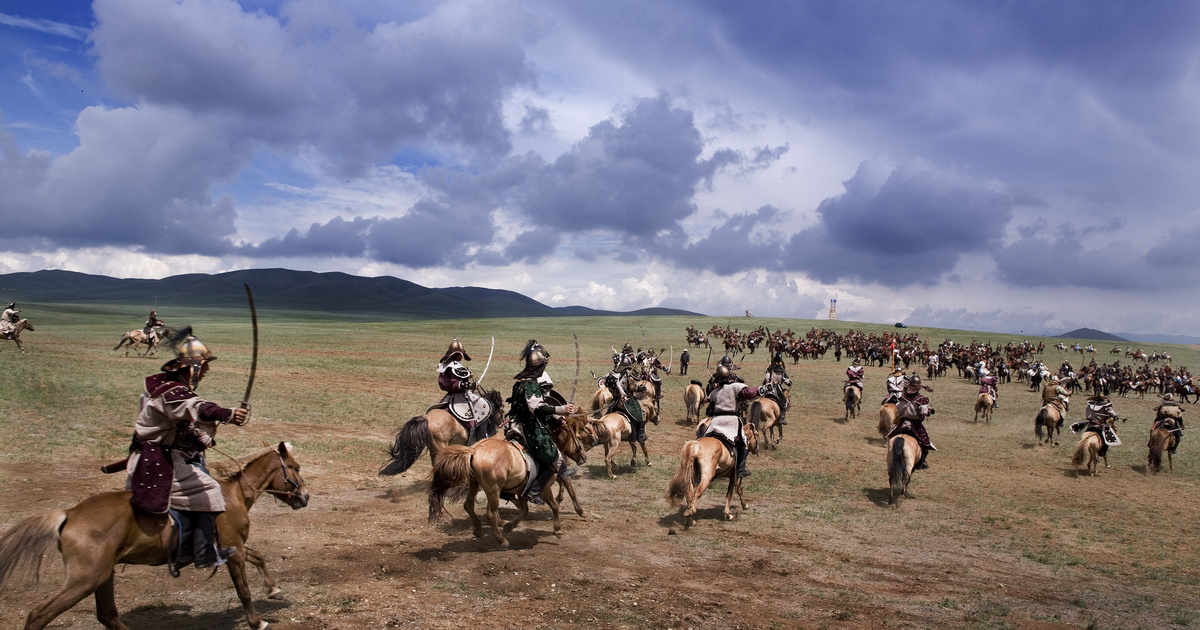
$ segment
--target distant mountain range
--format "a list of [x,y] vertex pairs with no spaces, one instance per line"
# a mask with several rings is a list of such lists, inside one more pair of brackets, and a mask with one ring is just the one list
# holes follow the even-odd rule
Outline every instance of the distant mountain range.
[[650,308],[627,312],[603,311],[580,306],[551,307],[516,292],[476,287],[427,288],[409,281],[387,276],[369,278],[334,272],[325,273],[279,269],[254,269],[215,274],[188,274],[159,279],[123,279],[58,270],[0,274],[0,300],[16,302],[136,305],[147,310],[152,306],[245,307],[244,283],[251,287],[259,310],[322,312],[366,319],[427,319],[622,315],[702,315],[681,309]]
[[1058,335],[1056,337],[1090,340],[1095,340],[1121,342],[1150,343],[1163,343],[1187,345],[1195,345],[1200,344],[1200,337],[1185,335],[1125,333],[1112,334],[1088,328],[1081,328]]

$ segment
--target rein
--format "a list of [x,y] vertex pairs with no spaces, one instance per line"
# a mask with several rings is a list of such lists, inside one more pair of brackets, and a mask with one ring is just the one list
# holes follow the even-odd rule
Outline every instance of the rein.
[[[274,451],[279,460],[281,471],[285,480],[293,489],[289,492],[281,491],[265,488],[270,481],[270,476],[264,478],[262,488],[252,488],[255,499],[260,494],[266,493],[276,498],[293,497],[304,483],[302,478],[298,475],[299,483],[291,479],[282,456],[278,451]],[[213,445],[212,450],[238,464],[238,484],[243,496],[247,496],[245,482],[244,483],[246,465],[240,460],[227,454]]]

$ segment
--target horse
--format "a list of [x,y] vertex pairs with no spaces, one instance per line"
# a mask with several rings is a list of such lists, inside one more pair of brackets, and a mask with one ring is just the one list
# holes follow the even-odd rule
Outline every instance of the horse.
[[[1100,457],[1099,453],[1104,443],[1102,437],[1094,431],[1086,431],[1077,446],[1073,454],[1072,463],[1078,473],[1078,467],[1085,465],[1091,476],[1096,476]],[[1105,467],[1109,467],[1106,456],[1103,456]]]
[[[163,565],[167,562],[171,536],[168,517],[135,510],[130,501],[130,490],[97,494],[65,510],[57,510],[23,519],[0,538],[0,590],[15,578],[39,574],[42,556],[56,547],[62,556],[67,579],[62,589],[28,613],[24,630],[39,630],[88,595],[94,593],[98,620],[109,630],[129,630],[120,620],[114,597],[114,569],[117,564]],[[296,510],[306,506],[310,498],[289,445],[281,441],[276,447],[266,447],[236,460],[227,477],[217,476],[227,508],[216,520],[221,546],[233,546],[237,551],[226,563],[251,629],[262,630],[268,626],[255,610],[247,582],[245,562],[251,552],[244,546],[250,530],[249,511],[261,494],[270,494]],[[253,551],[255,558],[261,561],[261,555]]]
[[[438,408],[427,411],[425,415],[412,417],[398,430],[393,445],[388,449],[389,461],[380,471],[380,475],[396,475],[409,469],[428,447],[431,464],[436,462],[438,454],[450,445],[466,446],[469,438],[468,432],[456,418],[445,409]],[[482,390],[480,394],[492,404],[492,414],[487,420],[487,436],[494,435],[501,423],[502,413],[502,395],[497,391]]]
[[[598,419],[590,418],[585,432],[590,438],[584,446],[586,451],[598,445],[604,445],[604,460],[607,473],[610,479],[615,479],[612,460],[615,455],[618,445],[623,441],[629,442],[631,447],[631,459],[630,466],[635,468],[638,442],[632,440],[632,426],[626,415],[616,412],[611,412]],[[645,464],[648,468],[652,465],[644,442],[641,443]]]
[[880,411],[880,419],[877,428],[880,435],[887,436],[898,421],[899,417],[899,413],[896,404],[892,403],[888,403],[881,406]]
[[1152,429],[1148,444],[1149,451],[1147,462],[1147,469],[1156,474],[1160,471],[1163,452],[1167,453],[1169,469],[1173,469],[1173,464],[1171,451],[1178,443],[1177,435],[1172,431],[1176,426],[1172,419],[1167,419],[1160,427]]
[[[683,514],[685,526],[689,527],[695,522],[698,500],[716,477],[725,477],[729,479],[724,512],[724,520],[733,520],[731,505],[734,492],[738,495],[741,511],[748,509],[742,490],[742,478],[737,475],[736,457],[722,440],[706,436],[685,443],[682,448],[679,468],[670,482],[667,495],[669,505],[673,508],[683,503],[685,507]],[[747,448],[757,455],[757,431],[753,426],[746,430]]]
[[1039,444],[1044,443],[1055,446],[1059,445],[1058,435],[1062,432],[1059,427],[1062,420],[1062,413],[1056,405],[1048,404],[1042,407],[1035,418],[1035,434],[1039,441]]
[[889,504],[895,505],[901,495],[908,497],[907,487],[911,479],[911,475],[920,456],[921,450],[920,445],[914,436],[902,433],[890,439],[887,448],[887,465],[889,481]]
[[982,392],[978,394],[975,406],[975,422],[977,422],[980,414],[982,412],[986,423],[990,423],[992,415],[992,407],[994,403],[994,398],[988,393]]
[[[115,351],[125,347],[125,357],[131,348],[138,356],[148,356],[154,353],[157,348],[157,341],[170,338],[172,330],[166,327],[155,328],[156,339],[152,342],[149,335],[145,333],[143,329],[137,329],[124,334],[118,343],[113,349]],[[145,353],[141,353],[139,350],[141,343],[147,346]]]
[[848,385],[844,387],[844,400],[846,415],[846,420],[857,417],[857,414],[861,407],[861,403],[862,393],[860,388],[855,386]]
[[[777,424],[782,414],[782,410],[776,401],[767,397],[760,397],[752,400],[748,407],[747,422],[753,430],[761,432],[763,441],[768,449],[777,449],[782,439],[783,432],[782,425]],[[772,437],[778,431],[777,437],[772,441]]]
[[[433,522],[445,513],[444,500],[451,490],[466,484],[464,507],[473,524],[473,534],[477,537],[482,536],[482,523],[474,509],[476,493],[482,488],[487,499],[486,516],[498,545],[505,550],[510,546],[501,530],[512,531],[528,514],[528,502],[523,493],[530,480],[530,470],[521,447],[500,437],[490,437],[471,446],[448,445],[434,463],[428,494],[429,520]],[[587,461],[578,436],[580,429],[569,416],[567,421],[552,431],[552,438],[562,455],[582,465]],[[511,494],[520,511],[518,517],[509,523],[499,520],[499,504],[502,493]],[[546,483],[540,495],[552,511],[554,533],[560,536],[559,504],[553,493],[553,483]],[[575,495],[570,480],[566,479],[563,484],[568,488],[574,500]],[[576,510],[582,517],[582,511],[576,503]]]
[[10,340],[14,342],[21,353],[25,353],[22,342],[20,338],[20,334],[22,330],[35,331],[34,327],[27,319],[21,318],[15,323],[12,332],[4,336],[0,336],[0,340]]
[[701,405],[705,399],[704,389],[698,384],[693,382],[688,385],[684,393],[684,402],[686,410],[686,423],[694,427],[698,423],[701,417]]

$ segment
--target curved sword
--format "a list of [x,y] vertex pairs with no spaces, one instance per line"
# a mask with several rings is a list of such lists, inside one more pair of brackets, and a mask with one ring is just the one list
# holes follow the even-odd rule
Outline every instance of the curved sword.
[[580,358],[580,348],[577,334],[573,332],[573,336],[575,345],[576,357],[576,365],[575,378],[568,403],[573,404],[580,376],[580,367],[581,363]]
[[668,365],[666,370],[669,375],[671,372],[671,367],[673,359],[673,344],[670,344],[669,356]]
[[489,357],[484,370],[479,379],[476,380],[476,385],[477,387],[486,375],[492,359],[494,351],[494,342],[495,344],[494,336],[492,336],[491,341],[491,348],[489,351]]
[[248,381],[245,392],[240,403],[240,408],[247,410],[247,417],[246,422],[249,423],[249,415],[250,405],[249,401],[256,375],[259,345],[257,315],[253,296],[250,288],[248,284],[243,284],[245,289],[251,314],[252,326],[252,359]]

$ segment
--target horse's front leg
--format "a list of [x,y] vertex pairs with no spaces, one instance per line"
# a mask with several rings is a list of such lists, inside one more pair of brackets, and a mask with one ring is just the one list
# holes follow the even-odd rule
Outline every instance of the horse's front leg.
[[553,494],[553,493],[548,487],[543,493],[544,500],[550,508],[552,512],[553,524],[553,528],[555,535],[561,537],[560,506],[559,502]]
[[246,555],[246,560],[255,566],[260,574],[267,589],[268,589],[268,599],[281,599],[281,591],[267,569],[264,556],[260,553],[248,547],[242,547]]
[[606,471],[610,479],[616,479],[613,469],[613,465],[612,461],[615,455],[616,446],[615,446],[610,443],[604,443],[604,458]]
[[585,512],[577,498],[576,493],[570,478],[560,481],[560,494],[562,489],[564,486],[572,502],[577,515],[583,518],[586,518]]
[[640,444],[642,450],[645,463],[645,466],[650,467],[652,466],[652,464],[648,454],[648,451],[646,445],[646,441],[641,441],[634,444],[634,456],[636,459],[636,445]]
[[255,610],[252,595],[246,579],[245,554],[244,546],[238,544],[238,551],[228,560],[226,564],[247,618],[248,623],[253,630],[264,630],[268,625]]

